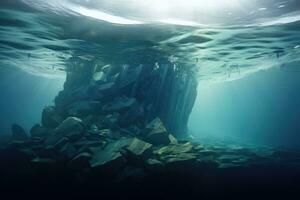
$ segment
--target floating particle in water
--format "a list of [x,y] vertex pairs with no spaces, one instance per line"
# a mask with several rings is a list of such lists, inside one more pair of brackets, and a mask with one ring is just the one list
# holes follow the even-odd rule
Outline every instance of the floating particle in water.
[[279,5],[278,8],[283,8],[287,5]]
[[297,45],[293,48],[296,49],[300,48],[300,45]]

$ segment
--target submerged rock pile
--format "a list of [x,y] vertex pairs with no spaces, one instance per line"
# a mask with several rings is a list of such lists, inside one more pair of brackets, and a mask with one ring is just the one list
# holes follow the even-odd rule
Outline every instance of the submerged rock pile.
[[104,187],[112,183],[140,183],[150,183],[152,188],[154,182],[159,189],[162,184],[171,184],[173,189],[173,176],[177,182],[179,176],[186,184],[186,180],[195,185],[200,184],[203,179],[210,174],[229,169],[241,170],[251,166],[277,163],[287,157],[283,162],[294,161],[299,162],[300,154],[287,152],[272,152],[266,155],[262,155],[244,148],[232,148],[216,146],[205,146],[195,142],[177,138],[183,135],[186,125],[195,97],[196,81],[192,78],[187,80],[188,75],[175,68],[164,68],[158,69],[138,67],[134,68],[124,67],[118,68],[107,65],[103,67],[80,67],[69,69],[63,91],[60,92],[55,101],[55,106],[45,107],[42,113],[41,123],[32,127],[28,135],[23,128],[16,124],[12,126],[12,136],[10,141],[0,149],[0,177],[6,177],[10,174],[25,174],[31,177],[41,176],[56,183],[66,178],[76,182],[92,182],[97,185],[100,181]]
[[195,99],[197,83],[194,74],[190,74],[175,66],[146,66],[130,67],[125,65],[120,67],[108,65],[102,66],[85,63],[78,64],[75,60],[67,70],[67,76],[64,88],[55,99],[55,105],[44,108],[41,119],[41,124],[34,125],[28,134],[18,125],[12,125],[12,139],[1,151],[1,159],[4,160],[12,154],[23,159],[14,159],[12,165],[19,165],[35,167],[48,166],[62,166],[78,172],[87,172],[115,176],[129,166],[139,168],[143,171],[156,172],[162,172],[166,166],[172,166],[182,162],[196,160],[191,143],[178,143],[174,135],[181,137],[185,135],[187,121]]

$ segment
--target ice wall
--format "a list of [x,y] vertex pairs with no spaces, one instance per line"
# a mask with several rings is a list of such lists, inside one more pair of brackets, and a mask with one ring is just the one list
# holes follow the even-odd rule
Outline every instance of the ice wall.
[[[197,80],[194,73],[190,72],[184,68],[173,64],[168,64],[160,65],[156,63],[155,64],[128,66],[130,65],[103,65],[88,61],[79,61],[74,58],[67,69],[67,77],[64,86],[64,90],[60,92],[55,101],[55,105],[57,110],[62,116],[77,115],[82,118],[87,117],[92,112],[103,112],[103,106],[110,104],[113,106],[122,106],[135,102],[137,106],[126,113],[116,113],[116,116],[121,116],[121,126],[131,126],[131,118],[138,118],[141,123],[147,123],[157,117],[161,119],[169,131],[177,136],[182,136],[186,133],[188,120],[190,114],[197,94]],[[106,113],[97,113],[101,115]]]

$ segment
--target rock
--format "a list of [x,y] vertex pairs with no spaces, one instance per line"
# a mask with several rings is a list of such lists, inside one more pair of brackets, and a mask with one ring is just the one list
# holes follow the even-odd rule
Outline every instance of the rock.
[[125,166],[125,159],[120,152],[102,152],[102,150],[99,154],[99,152],[96,152],[96,154],[90,162],[91,167],[95,169],[99,170],[103,173],[115,174],[116,173],[124,166]]
[[28,140],[28,137],[24,129],[20,126],[16,124],[14,124],[11,126],[12,136],[12,140],[15,141],[24,141]]
[[146,135],[147,140],[149,143],[157,145],[158,144],[168,144],[171,142],[169,136],[165,127],[162,122],[159,118],[155,118],[154,120],[149,123],[146,127],[146,131],[147,137]]
[[160,156],[171,155],[176,155],[191,152],[193,148],[193,145],[189,142],[182,144],[177,144],[165,146],[154,151],[154,154],[156,154]]
[[152,149],[152,144],[145,142],[137,138],[134,138],[132,142],[130,143],[128,147],[126,147],[126,151],[128,152],[128,156],[130,160],[134,162],[135,164],[139,164],[143,162],[144,160],[150,156],[152,152],[151,147]]
[[104,106],[103,105],[103,110],[107,112],[123,112],[128,110],[132,107],[137,103],[135,98],[130,98],[122,96],[122,97],[115,98],[112,102]]
[[55,99],[55,106],[56,110],[60,113],[66,114],[68,106],[75,102],[84,100],[90,98],[90,86],[88,85],[82,84],[82,85],[77,82],[75,83],[80,85],[76,86],[77,87],[66,87],[66,84],[68,80],[66,80],[63,91],[59,92],[59,94]]
[[42,113],[42,119],[41,121],[43,126],[47,128],[54,128],[58,126],[62,121],[62,117],[59,115],[58,114],[53,106],[49,106],[45,108],[44,109]]
[[120,152],[121,149],[128,145],[129,145],[132,140],[133,139],[121,139],[107,145],[106,148],[94,148],[92,149],[93,153],[93,157],[90,161],[90,165],[94,170],[98,170],[102,173],[107,174],[115,174],[121,170],[125,165],[126,161],[122,154]]
[[89,101],[79,101],[75,102],[69,106],[67,114],[70,116],[79,116],[84,113],[88,113],[92,110],[92,106],[91,108]]
[[169,134],[170,145],[171,144],[178,144],[178,142],[176,138],[171,134]]
[[104,73],[109,74],[112,70],[113,69],[112,65],[106,64],[108,65],[103,66],[101,69]]
[[81,116],[82,121],[85,126],[88,127],[92,125],[98,126],[94,123],[96,123],[97,119],[96,115],[88,114],[90,115],[85,116]]
[[213,156],[217,155],[217,152],[209,149],[204,149],[197,151],[198,154],[202,156]]
[[164,162],[167,168],[173,170],[180,170],[180,171],[184,170],[191,169],[197,166],[196,164],[197,154],[193,153],[193,145],[189,142],[182,144],[171,144],[167,146],[162,147],[154,151],[154,155],[157,155],[160,160]]
[[49,145],[45,147],[43,147],[43,148],[39,150],[38,155],[39,153],[39,157],[44,158],[54,158],[56,157],[58,152],[53,145]]
[[181,153],[183,154],[169,155],[165,156],[164,158],[164,162],[167,169],[173,171],[181,172],[186,173],[186,171],[194,170],[197,166],[196,162],[197,158],[195,154],[191,153]]
[[115,112],[116,113],[106,115],[103,120],[102,123],[103,126],[115,129],[119,127],[118,121],[119,123],[120,114]]
[[127,127],[133,124],[137,124],[145,122],[144,121],[144,115],[145,115],[143,107],[136,103],[127,111],[123,114],[121,116],[120,122],[120,126],[125,127]]
[[74,117],[69,117],[66,119],[47,136],[45,140],[45,144],[48,145],[54,145],[60,140],[64,137],[68,138],[71,142],[72,141],[79,139],[81,137],[84,130],[84,127],[82,123],[81,119]]
[[40,169],[44,169],[46,167],[52,167],[56,164],[56,160],[55,159],[43,158],[37,157],[31,160],[31,164],[32,164],[34,168]]
[[195,151],[200,151],[205,149],[204,145],[200,144],[196,144],[194,147]]
[[76,149],[78,149],[82,147],[103,147],[104,141],[98,140],[92,140],[85,138],[81,138],[80,140],[74,143],[73,144]]
[[55,130],[55,134],[67,137],[68,138],[71,140],[73,140],[78,138],[81,136],[84,129],[82,122],[82,120],[78,118],[74,117],[69,117],[63,121]]
[[54,144],[54,147],[58,149],[59,150],[64,147],[68,142],[69,144],[69,139],[66,137],[62,137],[64,138],[61,138],[58,142]]
[[30,148],[38,146],[41,146],[43,144],[44,140],[40,137],[31,137],[29,141],[28,142],[29,146],[30,144]]
[[76,157],[77,151],[73,145],[68,143],[66,144],[62,147],[60,151],[60,155],[61,155],[63,159],[68,159],[66,160],[72,159],[75,155]]
[[103,136],[104,138],[108,138],[113,139],[118,138],[118,136],[114,134],[114,132],[110,129],[101,129],[103,130],[99,130],[99,135]]
[[164,164],[160,161],[155,159],[148,159],[145,163],[145,169],[150,172],[155,173],[163,173],[165,170]]
[[217,160],[221,162],[222,163],[239,163],[246,162],[248,161],[248,157],[241,155],[225,155],[227,154],[219,156]]
[[89,162],[89,161],[92,157],[92,155],[90,153],[84,152],[82,153],[81,153],[73,158],[69,163],[69,167],[74,170],[80,170],[85,168],[89,168],[90,167]]
[[91,134],[98,134],[99,128],[98,129],[97,125],[93,124],[89,127],[91,128],[87,131]]
[[133,137],[141,135],[141,131],[142,133],[141,129],[136,126],[132,125],[132,126],[124,128],[122,128],[120,129],[121,135],[124,135],[129,137]]
[[92,92],[93,90],[91,97],[92,95],[92,99],[98,100],[105,101],[111,100],[113,97],[114,92],[115,94],[115,83],[113,82],[108,82],[110,83],[101,84],[93,87]]
[[[93,152],[93,147],[83,146],[78,149],[76,154],[87,153],[91,154],[92,156]],[[103,145],[102,148],[104,148]]]
[[64,139],[64,135],[60,134],[56,134],[56,133],[52,131],[52,132],[49,133],[45,139],[44,144],[45,146],[49,145],[53,145],[53,146],[60,141],[63,137]]
[[102,82],[106,82],[107,80],[106,74],[104,72],[100,71],[98,72],[94,72],[93,77],[93,81],[97,82],[101,81]]
[[82,116],[92,114],[96,112],[100,106],[101,104],[97,101],[90,101],[84,100],[86,101],[78,101],[70,105],[68,109],[68,115],[71,116]]
[[37,124],[33,126],[30,130],[31,137],[37,137],[42,138],[47,136],[48,130],[49,129],[45,128],[38,124]]

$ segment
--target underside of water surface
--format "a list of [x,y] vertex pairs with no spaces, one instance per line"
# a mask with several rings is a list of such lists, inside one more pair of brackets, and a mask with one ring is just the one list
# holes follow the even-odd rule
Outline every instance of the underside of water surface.
[[0,8],[0,191],[15,196],[45,195],[50,196],[113,198],[169,198],[236,199],[281,197],[285,199],[293,199],[300,187],[300,92],[300,3],[296,0],[230,0],[185,0],[113,0],[1,0]]

